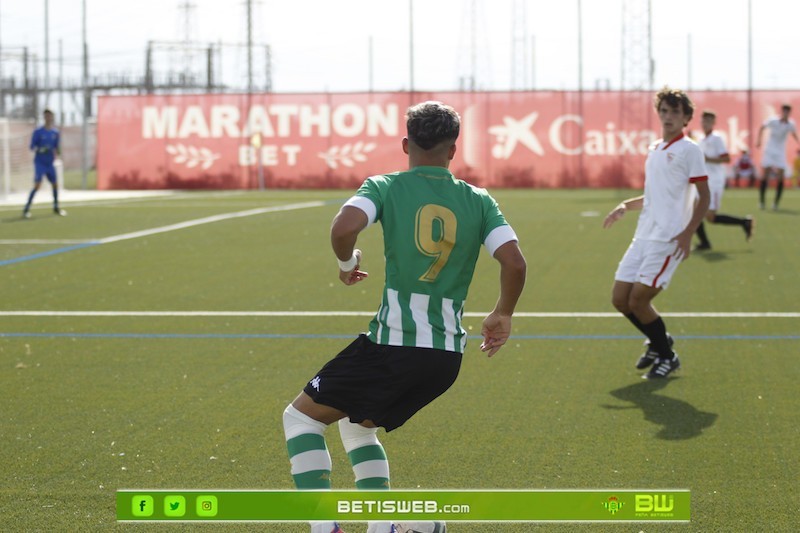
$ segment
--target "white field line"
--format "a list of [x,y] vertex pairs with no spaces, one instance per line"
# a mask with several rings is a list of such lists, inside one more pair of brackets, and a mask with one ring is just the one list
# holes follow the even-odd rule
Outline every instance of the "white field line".
[[324,206],[326,202],[320,201],[307,202],[260,208],[211,216],[169,225],[97,239],[67,240],[30,239],[24,240],[0,240],[0,245],[29,244],[82,244],[86,243],[105,244],[163,233],[231,219],[253,216],[273,212],[285,211]]
[[18,240],[4,239],[0,239],[0,245],[34,244],[81,244],[95,242],[91,239],[63,239],[59,240],[51,239],[22,239]]
[[[0,311],[0,316],[63,317],[371,317],[375,313],[371,311],[32,311],[16,310],[18,311]],[[800,312],[673,312],[660,314],[665,317],[686,318],[800,318]],[[621,314],[614,312],[520,312],[514,314],[514,318],[619,318]],[[465,312],[463,316],[482,318],[489,313]]]
[[163,233],[231,219],[246,217],[273,212],[285,211],[323,206],[326,202],[318,201],[308,202],[261,208],[242,211],[211,216],[155,228],[102,238],[95,241],[99,244],[105,244]]

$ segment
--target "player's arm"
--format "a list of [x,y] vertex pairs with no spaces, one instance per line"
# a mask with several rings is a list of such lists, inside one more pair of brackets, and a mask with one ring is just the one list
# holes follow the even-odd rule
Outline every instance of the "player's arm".
[[704,218],[710,204],[710,191],[707,180],[694,182],[698,195],[694,208],[692,217],[684,230],[672,239],[678,244],[673,255],[677,259],[685,259],[689,257],[691,249],[691,241],[697,229]]
[[525,284],[527,265],[516,240],[511,240],[500,246],[494,253],[494,257],[500,264],[500,294],[493,311],[484,319],[481,332],[483,339],[480,349],[490,357],[494,355],[508,340],[511,330],[511,318]]
[[722,164],[729,163],[731,160],[729,154],[724,153],[716,157],[712,157],[706,156],[705,158],[705,162]]
[[339,279],[348,286],[363,280],[369,275],[359,269],[361,261],[361,251],[354,248],[358,235],[368,224],[368,217],[366,213],[357,207],[344,205],[334,218],[332,222],[330,235],[332,248],[339,262]]
[[760,148],[762,140],[763,132],[765,130],[766,126],[762,124],[758,132],[756,146],[756,148]]
[[628,210],[639,210],[642,208],[644,200],[644,196],[639,196],[625,200],[616,206],[606,217],[603,224],[604,229],[609,227],[618,220],[623,217]]

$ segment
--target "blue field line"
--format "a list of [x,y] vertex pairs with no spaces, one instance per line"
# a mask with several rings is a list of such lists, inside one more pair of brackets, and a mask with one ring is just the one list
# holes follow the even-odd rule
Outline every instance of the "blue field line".
[[[0,338],[66,338],[129,339],[354,339],[358,334],[285,334],[281,333],[223,334],[210,333],[206,334],[178,333],[92,333],[70,332],[0,332]],[[568,341],[581,340],[642,340],[643,336],[627,335],[516,335],[512,336],[509,342],[516,340],[564,340]],[[800,335],[681,335],[679,340],[800,340]],[[472,335],[467,339],[476,340],[481,340],[482,336]]]
[[0,261],[0,266],[4,266],[28,261],[41,258],[81,249],[101,244],[101,241],[89,241],[87,242],[65,247],[55,249],[44,252],[34,254]]
[[221,214],[150,229],[133,232],[89,241],[71,246],[63,247],[35,254],[0,261],[0,267],[29,261],[72,251],[88,247],[162,233],[217,221],[291,209],[329,205],[344,202],[341,200],[330,199],[296,204],[290,204],[266,207],[231,213]]

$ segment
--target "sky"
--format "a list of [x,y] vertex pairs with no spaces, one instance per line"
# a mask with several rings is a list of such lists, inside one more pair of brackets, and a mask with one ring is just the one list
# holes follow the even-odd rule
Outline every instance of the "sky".
[[[272,89],[279,92],[395,91],[411,89],[410,37],[413,26],[413,89],[435,91],[459,90],[465,79],[475,78],[475,88],[483,90],[532,89],[576,89],[579,83],[578,0],[547,1],[533,0],[342,0],[262,0],[254,4],[254,42],[269,44],[272,54]],[[200,43],[242,43],[246,41],[245,2],[241,0],[85,0],[91,74],[143,75],[147,41],[181,41],[188,37]],[[655,88],[664,85],[692,89],[735,89],[748,87],[747,0],[652,0],[652,45]],[[759,89],[800,89],[800,69],[796,68],[800,3],[795,0],[753,0],[753,87]],[[583,89],[620,88],[622,73],[622,0],[582,0]],[[4,76],[19,69],[21,46],[38,56],[40,77],[44,77],[45,37],[45,0],[0,0],[0,38]],[[65,79],[80,81],[82,0],[49,0],[49,76],[52,84],[58,77],[59,42],[63,50]],[[244,86],[245,56],[242,48],[227,47],[219,67],[227,83]],[[188,59],[165,52],[155,60],[160,71],[180,70]],[[264,80],[264,51],[260,47],[254,55],[256,86]],[[625,46],[630,58],[637,48]],[[512,77],[513,65],[518,64],[517,77]],[[513,42],[518,52],[514,63]]]

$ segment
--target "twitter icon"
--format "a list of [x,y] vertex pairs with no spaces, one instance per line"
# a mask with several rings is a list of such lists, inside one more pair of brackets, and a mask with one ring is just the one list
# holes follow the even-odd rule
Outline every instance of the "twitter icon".
[[186,502],[184,496],[174,495],[165,496],[164,503],[164,515],[168,517],[183,517],[186,512]]

